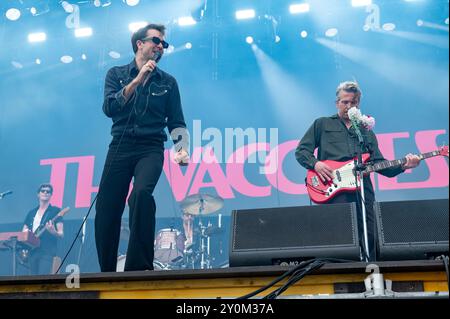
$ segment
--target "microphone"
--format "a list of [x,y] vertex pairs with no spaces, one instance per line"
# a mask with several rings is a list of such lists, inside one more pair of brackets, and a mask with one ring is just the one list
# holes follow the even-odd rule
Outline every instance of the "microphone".
[[[162,53],[159,51],[155,51],[153,55],[149,60],[151,60],[157,62],[159,61],[162,56]],[[154,70],[151,72],[150,72],[147,74],[143,83],[143,87],[144,86],[146,85]],[[139,91],[138,92],[139,94]]]
[[4,197],[13,193],[13,191],[9,190],[1,193],[0,194],[0,199],[2,199]]
[[161,60],[162,54],[160,51],[156,51],[155,53],[154,51],[154,54],[152,58],[149,59],[156,62],[159,62],[160,58]]
[[351,122],[351,125],[355,131],[357,135],[358,139],[360,143],[363,143],[363,138],[360,129],[359,125],[361,122],[361,115],[362,117],[360,110],[355,107],[353,107],[349,109],[347,113],[349,118]]

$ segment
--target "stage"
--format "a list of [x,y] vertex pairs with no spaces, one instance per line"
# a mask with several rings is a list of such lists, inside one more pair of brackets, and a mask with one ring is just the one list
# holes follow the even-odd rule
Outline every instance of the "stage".
[[[67,275],[12,277],[0,277],[0,298],[16,298],[101,299],[234,299],[255,291],[271,282],[294,267],[270,266],[260,266],[258,267],[244,267],[196,270],[169,270],[117,273],[103,273],[81,274],[78,288],[68,288],[66,281]],[[365,290],[364,279],[370,274],[366,272],[367,263],[357,262],[353,263],[327,264],[296,283],[279,296],[280,299],[325,299],[398,298],[448,298],[447,278],[443,261],[433,260],[414,261],[376,262],[371,265],[376,264],[386,280],[392,281],[391,295],[388,291],[384,296],[375,296]],[[281,281],[273,287],[252,298],[260,299],[285,282]]]
[[[256,292],[250,299],[448,299],[449,167],[448,159],[449,123],[449,1],[373,0],[331,0],[327,1],[257,0],[240,1],[218,0],[98,0],[92,1],[0,0],[0,73],[3,79],[0,88],[0,299],[129,299],[234,300]],[[100,269],[124,269],[128,257],[127,270],[156,267],[156,271],[100,273]],[[299,306],[295,317],[309,313]],[[373,264],[358,261],[377,259]]]

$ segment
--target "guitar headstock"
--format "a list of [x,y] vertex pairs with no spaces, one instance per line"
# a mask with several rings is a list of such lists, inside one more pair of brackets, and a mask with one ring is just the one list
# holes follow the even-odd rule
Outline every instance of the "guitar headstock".
[[449,155],[449,151],[448,146],[444,146],[442,147],[441,147],[439,151],[441,156],[445,156],[448,157]]

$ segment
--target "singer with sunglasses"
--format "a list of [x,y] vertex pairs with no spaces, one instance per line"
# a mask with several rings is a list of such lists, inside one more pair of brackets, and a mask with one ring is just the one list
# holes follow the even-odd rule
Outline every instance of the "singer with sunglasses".
[[40,241],[40,245],[36,248],[30,251],[22,250],[19,256],[29,266],[30,274],[35,275],[52,274],[54,257],[57,255],[57,249],[58,239],[62,238],[64,234],[62,217],[57,216],[61,209],[50,204],[50,202],[53,192],[53,188],[51,184],[41,184],[37,191],[37,197],[39,202],[39,206],[35,207],[29,211],[25,219],[22,231],[31,231],[35,233],[45,228],[45,230],[39,237]]
[[153,196],[153,192],[161,174],[164,160],[164,142],[168,140],[164,130],[166,126],[175,144],[173,160],[181,165],[186,165],[189,159],[188,150],[189,144],[178,85],[174,77],[160,69],[157,65],[169,45],[165,40],[165,25],[150,24],[135,32],[130,39],[135,56],[129,64],[111,68],[107,73],[105,81],[103,111],[112,121],[111,133],[112,137],[102,175],[96,204],[95,235],[99,264],[102,272],[116,271],[118,247],[120,239],[121,220],[130,186],[133,179],[132,191],[128,199],[130,233],[124,271],[153,270],[156,204]]

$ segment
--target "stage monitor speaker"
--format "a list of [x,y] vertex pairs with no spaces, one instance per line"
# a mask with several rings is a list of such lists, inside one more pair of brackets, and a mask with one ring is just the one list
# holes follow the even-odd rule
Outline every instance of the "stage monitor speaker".
[[429,259],[442,254],[448,255],[449,245],[449,203],[448,199],[438,199],[436,200],[426,200],[404,201],[382,202],[375,203],[375,208],[378,233],[378,260],[414,260]]
[[284,265],[289,264],[294,265],[303,260],[320,257],[325,258],[339,258],[351,260],[360,260],[360,251],[357,228],[356,209],[355,203],[325,205],[242,210],[236,210],[232,212],[232,221],[229,260],[230,267],[243,266],[251,266],[280,264]]

